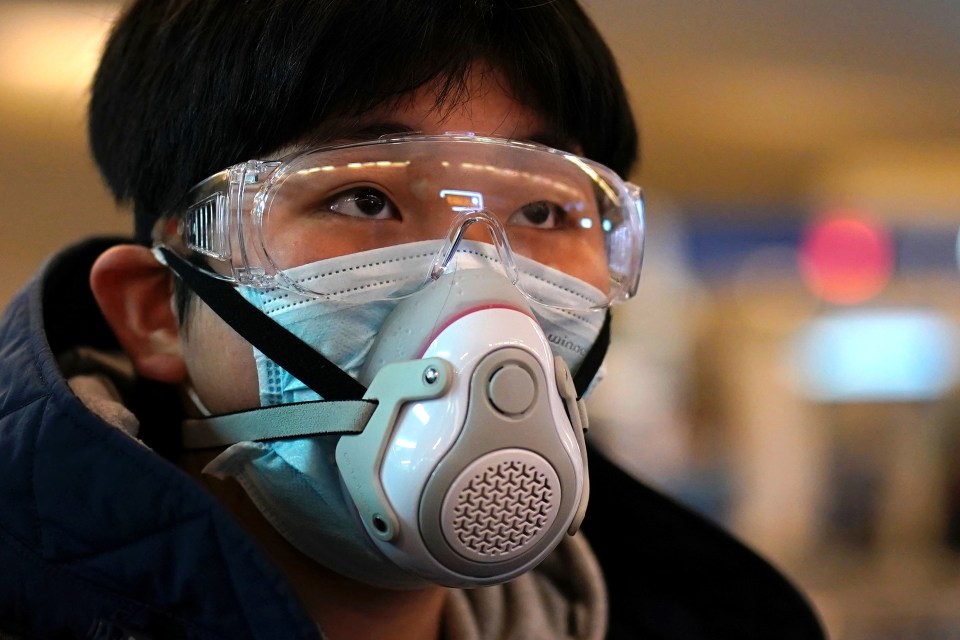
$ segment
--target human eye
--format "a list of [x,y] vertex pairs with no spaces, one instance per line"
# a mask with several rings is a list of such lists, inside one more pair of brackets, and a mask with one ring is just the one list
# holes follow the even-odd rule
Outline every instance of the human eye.
[[395,204],[380,190],[370,187],[358,187],[337,194],[325,200],[323,208],[329,211],[352,217],[377,220],[394,219],[400,219],[399,212]]
[[526,204],[512,214],[508,220],[508,224],[544,229],[555,229],[563,225],[566,214],[565,210],[557,204],[547,201],[537,201]]

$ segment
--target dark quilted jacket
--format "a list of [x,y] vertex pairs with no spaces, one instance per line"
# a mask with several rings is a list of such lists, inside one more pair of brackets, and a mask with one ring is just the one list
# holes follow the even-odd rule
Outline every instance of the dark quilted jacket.
[[[92,260],[113,241],[97,238],[57,255],[11,303],[0,325],[0,637],[128,639],[201,638],[316,639],[320,637],[285,580],[242,529],[204,490],[160,454],[177,439],[173,390],[141,381],[125,391],[152,451],[100,420],[74,396],[61,374],[56,355],[76,345],[115,350],[116,344],[90,294],[87,277]],[[798,593],[768,565],[718,529],[628,477],[596,454],[591,457],[592,499],[584,529],[604,567],[611,590],[611,638],[737,638],[813,639],[822,637],[816,618]]]

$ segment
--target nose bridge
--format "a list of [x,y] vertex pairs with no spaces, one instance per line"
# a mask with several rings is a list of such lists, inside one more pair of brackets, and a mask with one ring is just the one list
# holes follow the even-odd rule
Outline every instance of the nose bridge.
[[443,246],[437,255],[431,269],[431,277],[437,279],[447,269],[464,240],[489,243],[494,246],[505,276],[514,284],[518,281],[519,275],[506,232],[498,219],[485,210],[465,210],[456,213],[450,226]]
[[462,239],[470,241],[491,243],[498,246],[498,237],[506,234],[496,217],[492,216],[473,216],[463,223],[460,231]]

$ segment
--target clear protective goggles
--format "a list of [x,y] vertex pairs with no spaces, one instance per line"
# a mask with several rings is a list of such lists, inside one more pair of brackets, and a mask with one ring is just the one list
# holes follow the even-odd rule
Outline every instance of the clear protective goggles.
[[[537,144],[464,134],[402,136],[314,149],[273,161],[250,160],[215,174],[193,187],[180,207],[159,219],[153,233],[154,245],[168,248],[210,275],[239,285],[286,289],[313,297],[337,298],[339,294],[323,277],[296,277],[298,268],[332,258],[407,244],[418,248],[404,257],[402,276],[368,287],[372,298],[401,298],[415,292],[439,276],[465,246],[499,264],[508,278],[529,298],[538,303],[562,308],[601,309],[635,294],[642,264],[644,233],[641,189],[620,179],[614,171],[582,157]],[[555,270],[586,283],[599,292],[580,303],[552,301],[539,282]]]

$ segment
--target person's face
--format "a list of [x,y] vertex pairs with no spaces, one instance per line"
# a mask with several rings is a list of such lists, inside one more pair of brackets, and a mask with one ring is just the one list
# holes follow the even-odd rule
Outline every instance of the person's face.
[[[373,139],[386,134],[416,132],[427,135],[451,132],[471,132],[478,135],[544,142],[556,144],[542,117],[513,98],[499,74],[477,68],[467,77],[467,97],[451,108],[437,109],[433,86],[422,88],[394,107],[374,110],[349,123],[355,128],[344,140]],[[256,368],[251,346],[198,299],[181,335],[182,350],[191,383],[206,407],[214,414],[259,406],[259,394]],[[323,251],[328,256],[344,255],[369,248],[361,245],[353,233],[333,233],[325,236]],[[556,261],[571,261],[569,273],[587,270],[581,279],[594,280],[591,269],[602,268],[586,258],[596,252],[558,251]],[[432,238],[442,237],[446,228],[416,231]],[[597,259],[602,261],[602,247]],[[411,236],[410,241],[423,238]],[[556,263],[551,266],[565,267]]]

